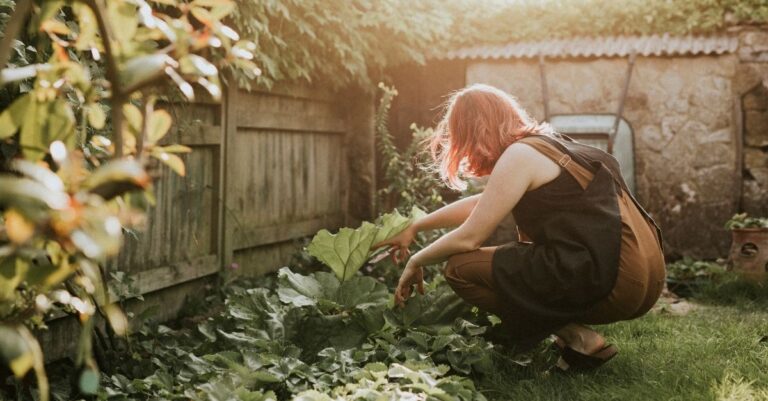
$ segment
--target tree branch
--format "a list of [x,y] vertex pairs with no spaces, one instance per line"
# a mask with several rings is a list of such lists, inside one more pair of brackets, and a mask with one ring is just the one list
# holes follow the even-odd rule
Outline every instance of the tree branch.
[[110,82],[111,92],[111,114],[113,133],[113,141],[115,145],[115,156],[119,158],[123,156],[123,143],[122,136],[123,118],[122,107],[127,99],[127,95],[123,92],[120,80],[119,72],[111,40],[112,35],[106,21],[106,15],[101,0],[84,0],[84,2],[94,13],[104,48],[106,67],[106,79]]
[[19,34],[27,19],[32,9],[33,4],[33,0],[18,0],[13,13],[6,27],[2,41],[0,41],[0,68],[5,68],[8,62],[9,62],[13,41]]

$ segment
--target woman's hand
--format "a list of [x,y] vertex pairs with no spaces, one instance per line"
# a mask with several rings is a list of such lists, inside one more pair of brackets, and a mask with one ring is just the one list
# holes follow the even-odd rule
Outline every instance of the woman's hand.
[[419,293],[423,295],[424,293],[423,268],[411,262],[414,260],[412,258],[407,264],[398,282],[398,285],[395,291],[395,304],[403,308],[405,300],[406,300],[410,297],[412,290],[412,286],[416,284]]
[[410,255],[409,247],[413,242],[417,233],[417,231],[413,224],[412,224],[395,236],[387,240],[374,244],[372,248],[375,249],[386,246],[390,246],[389,253],[392,257],[396,265],[407,260]]

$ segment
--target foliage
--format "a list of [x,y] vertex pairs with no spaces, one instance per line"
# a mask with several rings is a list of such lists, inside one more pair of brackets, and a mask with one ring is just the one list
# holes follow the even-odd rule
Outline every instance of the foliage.
[[260,50],[256,60],[265,70],[260,82],[267,85],[286,79],[298,79],[329,83],[337,88],[355,82],[368,89],[390,67],[404,63],[424,63],[428,58],[458,47],[517,41],[589,36],[644,34],[704,34],[723,30],[735,25],[768,23],[768,6],[763,0],[702,0],[680,1],[658,0],[487,0],[483,1],[399,0],[275,0],[263,1],[239,0],[235,22],[244,36],[257,42]]
[[768,218],[764,217],[752,217],[745,213],[736,214],[729,220],[725,223],[725,228],[731,230],[737,229],[752,228],[768,228]]
[[[695,33],[702,34],[723,30],[735,25],[762,24],[768,22],[768,7],[763,0],[702,0],[680,1],[656,0],[625,0],[620,2],[609,0],[487,0],[480,2],[468,0],[446,2],[439,0],[321,0],[237,0],[233,22],[242,36],[256,43],[259,51],[254,60],[264,71],[258,76],[252,64],[233,59],[241,85],[250,87],[256,84],[271,87],[276,81],[297,80],[317,82],[340,88],[354,83],[367,89],[384,76],[388,68],[404,63],[423,63],[430,57],[458,47],[515,41],[590,36],[664,33],[679,34]],[[34,61],[40,50],[26,41],[13,46],[20,66]],[[0,14],[0,25],[10,17]]]
[[652,34],[702,34],[720,31],[732,26],[747,24],[765,24],[768,20],[768,4],[760,0],[701,0],[679,1],[657,0],[625,0],[620,2],[608,0],[524,0],[520,1],[492,0],[470,10],[462,17],[464,23],[454,22],[454,44],[475,46],[479,43],[507,43],[511,41],[537,40],[583,36],[591,37],[613,35]]
[[260,83],[269,86],[275,81],[296,79],[326,83],[338,88],[355,83],[366,89],[371,88],[386,67],[405,62],[424,62],[429,48],[440,41],[451,28],[452,17],[446,8],[446,3],[439,0],[423,0],[416,2],[408,0],[269,0],[265,1],[239,0],[235,22],[243,36],[254,41],[260,50],[255,60],[264,70]]
[[375,131],[384,171],[385,185],[379,191],[379,203],[388,207],[394,202],[399,210],[407,210],[416,205],[427,210],[433,210],[445,204],[439,190],[440,181],[435,172],[426,165],[426,153],[423,146],[425,140],[432,136],[432,129],[419,128],[415,124],[410,127],[413,131],[412,140],[404,150],[400,151],[394,143],[393,138],[388,127],[388,121],[389,111],[394,98],[397,94],[397,90],[380,83],[379,88],[383,91],[375,117]]
[[[373,278],[358,275],[342,283],[333,273],[323,271],[303,276],[283,267],[275,279],[267,277],[254,282],[238,281],[227,288],[225,306],[211,313],[209,299],[205,315],[183,321],[183,325],[174,329],[161,325],[153,329],[146,327],[134,336],[131,349],[125,348],[122,364],[102,378],[102,387],[97,398],[103,400],[142,400],[146,399],[193,400],[262,400],[273,399],[319,400],[356,400],[377,395],[396,398],[412,393],[430,400],[485,400],[469,378],[491,373],[494,347],[482,338],[486,327],[478,325],[478,319],[442,280],[433,281],[418,308],[393,309],[389,289]],[[68,380],[53,382],[54,392],[65,398],[70,391]],[[446,312],[445,305],[455,305]],[[412,298],[408,305],[420,299]]]
[[315,257],[331,269],[342,282],[352,277],[358,272],[365,262],[373,256],[372,245],[388,239],[398,234],[419,218],[426,214],[414,205],[408,218],[403,216],[396,210],[391,213],[380,216],[375,224],[365,221],[358,229],[344,228],[340,229],[337,234],[332,234],[327,230],[323,229],[316,234],[307,248],[308,253]]
[[726,269],[721,265],[717,263],[708,261],[696,260],[687,257],[667,265],[667,277],[672,280],[681,281],[688,281],[700,279],[710,279],[725,273]]
[[[0,2],[0,10],[15,6],[15,12],[5,25],[5,34],[0,49],[0,84],[19,84],[4,94],[16,97],[0,114],[0,139],[4,143],[0,179],[0,315],[4,337],[0,354],[17,379],[23,379],[31,368],[35,370],[42,400],[49,399],[40,350],[29,328],[44,328],[43,317],[53,309],[78,316],[83,328],[75,365],[81,371],[78,381],[81,394],[94,394],[98,383],[98,367],[93,355],[91,335],[97,314],[109,321],[114,334],[126,333],[127,320],[106,287],[105,261],[120,251],[123,227],[140,223],[152,198],[151,158],[184,176],[184,163],[177,154],[191,151],[186,146],[161,144],[173,125],[169,112],[153,108],[165,89],[162,84],[170,81],[189,100],[195,95],[190,82],[198,84],[214,98],[220,96],[219,68],[233,62],[253,69],[253,43],[239,40],[235,32],[221,22],[232,10],[234,3],[229,0],[198,0],[182,4],[166,0],[159,6],[140,0],[118,0],[44,1],[38,6],[30,0]],[[26,37],[34,47],[15,40],[28,20],[30,24]],[[204,58],[217,53],[218,66]]]

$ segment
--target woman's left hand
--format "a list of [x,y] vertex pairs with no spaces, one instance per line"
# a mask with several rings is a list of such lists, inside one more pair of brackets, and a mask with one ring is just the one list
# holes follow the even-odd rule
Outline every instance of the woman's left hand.
[[416,285],[419,293],[423,295],[424,293],[423,269],[422,267],[411,262],[412,258],[407,264],[399,280],[398,285],[395,291],[395,303],[400,306],[403,307],[406,300],[410,297],[413,285]]

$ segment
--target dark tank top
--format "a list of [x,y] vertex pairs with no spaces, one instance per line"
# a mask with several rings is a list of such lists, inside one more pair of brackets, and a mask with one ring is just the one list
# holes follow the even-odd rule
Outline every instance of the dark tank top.
[[559,149],[577,163],[595,175],[585,189],[564,168],[554,180],[524,194],[512,212],[519,227],[534,243],[513,242],[498,247],[494,254],[492,265],[495,284],[505,302],[506,321],[515,322],[505,330],[524,348],[534,344],[566,324],[577,321],[612,291],[618,273],[622,228],[618,199],[626,185],[621,176],[618,162],[610,155],[596,148],[574,142],[570,138],[560,135],[553,137],[536,135]]

